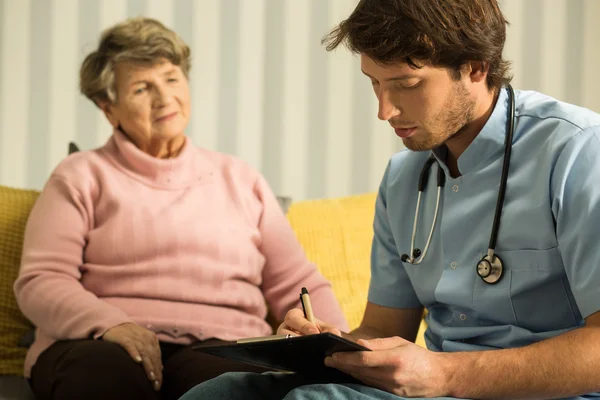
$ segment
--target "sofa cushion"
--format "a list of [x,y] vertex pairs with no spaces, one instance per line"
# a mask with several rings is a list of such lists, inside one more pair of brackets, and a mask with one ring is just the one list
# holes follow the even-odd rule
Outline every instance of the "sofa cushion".
[[[359,326],[366,306],[370,277],[370,253],[373,234],[372,226],[374,218],[376,194],[370,193],[335,199],[325,199],[304,201],[292,204],[288,212],[288,218],[309,259],[316,264],[320,272],[331,282],[335,294],[352,330]],[[426,325],[423,320],[416,341],[418,345],[425,347],[424,336]]]
[[[332,282],[332,286],[352,329],[360,324],[366,303],[370,273],[370,249],[373,232],[372,227],[374,213],[375,193],[335,199],[312,200],[299,202],[291,205],[288,211],[288,218],[309,259],[315,263],[323,275]],[[27,335],[32,333],[33,327],[20,311],[14,298],[13,285],[19,270],[24,230],[29,213],[39,193],[32,190],[21,190],[0,186],[0,375],[22,375],[26,347],[22,344]],[[277,198],[285,211],[291,200],[283,198]],[[424,323],[416,343],[423,345]]]
[[16,302],[13,290],[13,285],[19,270],[25,225],[31,209],[39,193],[32,190],[21,190],[0,186],[0,375],[22,375],[24,358],[27,349],[18,344],[33,327],[20,311]]
[[333,199],[308,200],[292,204],[288,212],[288,218],[309,259],[316,264],[319,270],[332,284],[334,292],[340,303],[351,329],[356,328],[360,323],[365,309],[370,277],[370,250],[373,233],[372,226],[376,195],[372,193]]

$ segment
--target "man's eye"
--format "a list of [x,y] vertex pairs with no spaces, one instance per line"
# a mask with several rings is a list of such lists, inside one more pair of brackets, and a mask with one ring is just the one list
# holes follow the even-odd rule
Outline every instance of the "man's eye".
[[414,82],[414,81],[412,82],[406,82],[399,84],[400,87],[404,89],[412,89],[416,88],[420,85],[421,81]]
[[178,82],[178,79],[176,78],[170,78],[169,77],[168,82]]

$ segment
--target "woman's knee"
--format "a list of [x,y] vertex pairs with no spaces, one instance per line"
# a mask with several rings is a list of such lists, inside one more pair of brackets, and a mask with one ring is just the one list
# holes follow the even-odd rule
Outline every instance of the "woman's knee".
[[87,398],[128,398],[121,395],[131,398],[153,398],[154,393],[142,367],[131,358],[126,351],[116,344],[99,340],[79,340],[58,342],[41,354],[32,371],[32,386],[38,398],[45,399],[86,397]]
[[141,364],[136,363],[122,347],[116,344],[100,340],[85,340],[72,347],[56,365],[55,383],[69,387],[83,385],[90,390],[98,390],[98,386],[114,386],[115,392],[119,387],[128,386],[132,392],[140,391],[145,392],[152,386]]
[[137,371],[143,368],[135,362],[123,348],[116,344],[99,340],[82,340],[72,346],[69,350],[65,352],[56,365],[57,372],[67,370],[76,375],[90,373],[91,371],[98,372],[103,375],[112,375],[121,374],[129,370]]

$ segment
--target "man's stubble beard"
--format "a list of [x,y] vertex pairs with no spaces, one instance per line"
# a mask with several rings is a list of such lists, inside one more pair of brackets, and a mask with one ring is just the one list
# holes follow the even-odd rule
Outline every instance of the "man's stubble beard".
[[440,111],[431,125],[430,131],[419,134],[402,140],[408,149],[415,151],[427,151],[439,147],[449,139],[456,136],[460,135],[468,124],[472,121],[474,116],[475,102],[469,98],[469,93],[461,82],[456,82],[454,94],[450,96]]

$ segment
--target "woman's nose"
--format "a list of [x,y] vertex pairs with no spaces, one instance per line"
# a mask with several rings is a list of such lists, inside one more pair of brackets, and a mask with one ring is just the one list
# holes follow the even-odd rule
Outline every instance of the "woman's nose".
[[168,105],[172,97],[168,89],[167,88],[157,87],[155,91],[154,101],[153,102],[154,107],[160,108],[165,106]]

